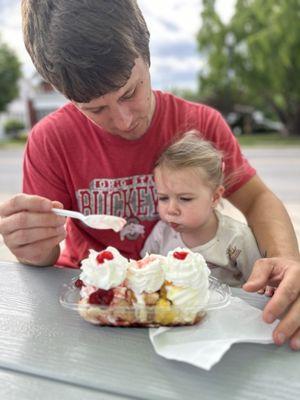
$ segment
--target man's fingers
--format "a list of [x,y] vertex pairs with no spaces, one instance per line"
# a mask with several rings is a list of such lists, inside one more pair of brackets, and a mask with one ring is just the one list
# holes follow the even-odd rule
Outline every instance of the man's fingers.
[[66,232],[64,228],[65,221],[65,217],[59,217],[52,212],[52,207],[63,208],[63,205],[57,201],[52,201],[46,198],[34,195],[19,194],[0,205],[0,232],[3,236],[4,242],[12,252],[19,260],[23,260],[34,265],[42,265],[54,262],[59,253],[59,243],[64,240],[66,236]]
[[273,296],[276,289],[275,287],[267,285],[266,287],[262,288],[257,291],[258,294],[263,294],[268,297],[272,297]]
[[300,349],[300,298],[298,298],[291,307],[288,312],[280,322],[276,328],[273,333],[273,337],[274,341],[277,345],[282,345],[286,340],[290,339],[290,346],[296,350]]
[[271,261],[270,263],[270,259],[260,259],[255,262],[251,275],[249,277],[247,282],[243,285],[243,289],[246,291],[250,292],[254,292],[265,288],[269,280],[273,270],[273,265]]
[[58,201],[52,201],[52,207],[54,208],[58,208],[63,209],[64,207],[62,203]]
[[294,350],[300,350],[300,328],[298,328],[296,332],[293,335],[290,340],[290,347]]
[[51,238],[47,238],[46,240],[39,241],[29,245],[22,246],[15,250],[14,254],[18,259],[31,260],[27,262],[34,265],[36,264],[40,264],[40,260],[45,259],[49,253],[51,251],[61,242],[65,239],[65,234],[57,235]]
[[[270,323],[285,312],[288,308],[293,302],[298,303],[294,300],[300,301],[296,299],[299,297],[299,286],[298,282],[300,281],[300,269],[294,271],[291,273],[286,273],[285,278],[280,284],[277,288],[273,296],[269,302],[266,306],[263,313],[263,317],[266,322]],[[285,316],[283,320],[285,320]],[[300,327],[300,320],[299,325]],[[300,319],[300,313],[299,316]]]
[[5,243],[12,251],[17,248],[21,246],[25,246],[39,241],[66,234],[64,225],[58,225],[60,226],[49,227],[35,228],[19,230],[10,234],[11,235],[6,235],[5,239]]
[[267,286],[265,290],[265,296],[270,297],[272,297],[274,295],[276,288],[271,286]]
[[[0,233],[3,235],[9,235],[14,232],[20,231],[25,233],[26,229],[44,227],[57,227],[63,225],[65,222],[65,217],[60,217],[51,212],[47,213],[37,213],[31,212],[24,211],[14,214],[2,219]],[[24,233],[20,233],[21,236]]]
[[0,205],[0,217],[7,217],[13,214],[17,213],[21,211],[28,210],[35,212],[48,212],[53,208],[52,202],[48,199],[40,196],[32,195],[21,194],[17,194],[10,199]]

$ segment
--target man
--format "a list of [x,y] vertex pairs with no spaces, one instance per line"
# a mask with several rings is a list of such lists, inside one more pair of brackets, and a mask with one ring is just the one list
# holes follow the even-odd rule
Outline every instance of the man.
[[[271,322],[285,311],[289,310],[272,335],[276,344],[283,344],[288,338],[293,349],[300,349],[300,264],[296,238],[289,218],[282,204],[264,184],[241,153],[237,142],[219,113],[203,105],[190,103],[169,94],[152,91],[149,73],[149,32],[135,0],[92,0],[67,2],[62,0],[22,0],[23,28],[26,47],[37,69],[44,78],[71,100],[69,104],[46,118],[34,127],[25,152],[23,194],[18,195],[0,206],[0,229],[6,244],[22,263],[42,266],[56,263],[77,268],[90,247],[100,250],[108,245],[116,246],[125,256],[137,258],[145,239],[157,221],[157,214],[152,171],[157,155],[181,132],[196,129],[223,151],[226,175],[239,170],[239,179],[227,188],[225,195],[246,217],[256,236],[261,252],[269,257],[257,261],[250,277],[244,288],[249,291],[259,290],[267,284],[279,286],[263,313],[265,322]],[[119,235],[111,231],[95,231],[75,221],[68,221],[66,234],[63,219],[50,212],[53,206],[77,210],[87,214],[102,213],[119,215],[127,219],[127,228]],[[66,238],[66,246],[61,255],[59,243]]]

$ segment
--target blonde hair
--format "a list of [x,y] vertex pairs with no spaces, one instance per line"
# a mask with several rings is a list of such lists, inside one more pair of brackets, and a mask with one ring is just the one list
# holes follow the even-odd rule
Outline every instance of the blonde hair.
[[185,133],[182,138],[169,146],[159,157],[155,164],[155,168],[166,167],[175,170],[191,167],[199,170],[203,178],[203,172],[208,185],[214,189],[223,184],[223,172],[224,166],[222,153],[218,150],[208,141],[202,139],[197,131],[193,130]]

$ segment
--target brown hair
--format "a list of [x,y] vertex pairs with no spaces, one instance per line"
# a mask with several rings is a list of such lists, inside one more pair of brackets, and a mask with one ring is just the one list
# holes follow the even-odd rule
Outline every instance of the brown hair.
[[149,38],[150,34],[136,0],[22,0],[22,18],[24,39],[25,45],[37,70],[45,80],[51,84],[68,98],[77,102],[88,102],[102,95],[116,90],[125,85],[129,78],[136,59],[141,56],[150,67]]
[[160,156],[155,164],[155,168],[164,167],[175,170],[191,167],[198,169],[202,177],[206,180],[207,184],[214,189],[223,184],[223,169],[222,153],[218,150],[209,142],[200,138],[199,136],[199,132],[193,130],[184,134],[182,138],[169,146]]

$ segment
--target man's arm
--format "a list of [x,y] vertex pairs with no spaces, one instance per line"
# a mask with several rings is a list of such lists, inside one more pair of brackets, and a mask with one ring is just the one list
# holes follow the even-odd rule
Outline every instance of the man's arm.
[[261,254],[266,254],[267,257],[283,257],[299,259],[299,251],[296,236],[289,216],[283,204],[268,187],[264,184],[260,178],[256,175],[247,183],[241,188],[230,196],[228,200],[242,212],[246,218],[249,225],[253,231],[260,248]]
[[246,184],[236,192],[230,196],[229,200],[244,214],[255,235],[262,254],[266,254],[266,258],[258,260],[254,265],[253,270],[248,280],[243,287],[247,291],[253,292],[263,288],[267,285],[278,286],[273,297],[267,304],[263,312],[264,322],[271,323],[278,317],[283,317],[273,333],[273,339],[276,344],[281,345],[288,339],[292,349],[300,351],[300,256],[296,236],[290,219],[282,203],[264,184],[257,175]]

